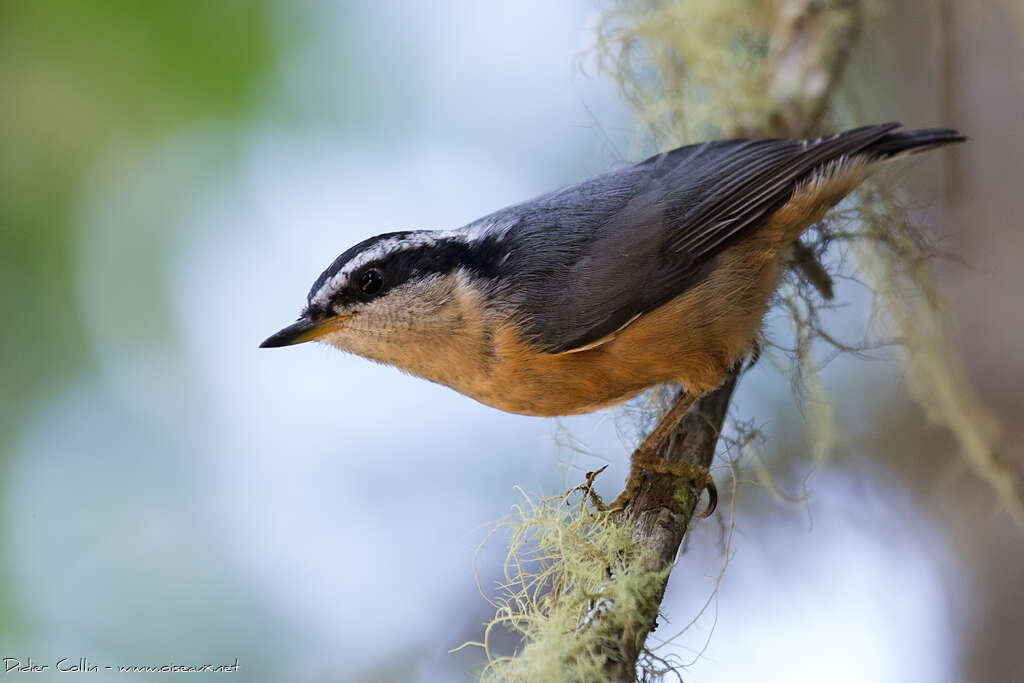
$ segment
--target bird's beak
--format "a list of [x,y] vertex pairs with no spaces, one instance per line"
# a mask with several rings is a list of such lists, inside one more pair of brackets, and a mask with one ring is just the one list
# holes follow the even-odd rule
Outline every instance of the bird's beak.
[[345,324],[354,314],[332,316],[324,320],[314,321],[306,318],[302,318],[269,337],[260,344],[260,348],[271,348],[292,345],[314,340],[332,331],[342,328]]

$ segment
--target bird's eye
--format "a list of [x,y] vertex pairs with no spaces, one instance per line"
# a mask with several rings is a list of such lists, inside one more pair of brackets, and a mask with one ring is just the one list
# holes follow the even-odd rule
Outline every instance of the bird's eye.
[[359,288],[364,294],[373,295],[381,290],[383,283],[383,277],[379,270],[375,269],[369,269],[360,276],[359,283]]

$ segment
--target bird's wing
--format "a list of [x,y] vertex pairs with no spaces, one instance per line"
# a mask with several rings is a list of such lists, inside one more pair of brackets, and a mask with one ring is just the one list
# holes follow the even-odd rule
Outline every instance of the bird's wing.
[[636,165],[608,173],[499,212],[483,220],[513,225],[509,233],[510,250],[502,265],[500,297],[517,311],[528,340],[545,353],[564,353],[593,345],[637,317],[671,300],[704,277],[718,253],[762,224],[769,216],[788,201],[799,182],[821,165],[864,149],[900,125],[893,123],[860,128],[812,141],[779,139],[718,141],[684,147],[652,157]]

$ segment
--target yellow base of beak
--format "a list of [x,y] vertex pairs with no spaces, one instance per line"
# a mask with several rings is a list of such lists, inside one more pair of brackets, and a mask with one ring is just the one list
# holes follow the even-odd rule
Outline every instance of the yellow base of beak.
[[307,319],[301,319],[267,338],[260,344],[260,348],[272,348],[292,345],[314,340],[336,330],[343,328],[349,319],[356,314],[337,315],[320,321],[314,321]]

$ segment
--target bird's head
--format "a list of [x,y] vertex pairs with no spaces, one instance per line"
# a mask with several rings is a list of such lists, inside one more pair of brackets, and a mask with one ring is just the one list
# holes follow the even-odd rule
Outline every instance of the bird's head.
[[318,340],[338,348],[417,372],[417,361],[409,355],[425,354],[440,339],[456,337],[474,315],[467,307],[482,306],[479,293],[493,259],[493,248],[460,232],[411,231],[384,234],[367,239],[344,252],[317,278],[308,295],[306,305],[297,321],[265,340],[260,347],[277,347]]

